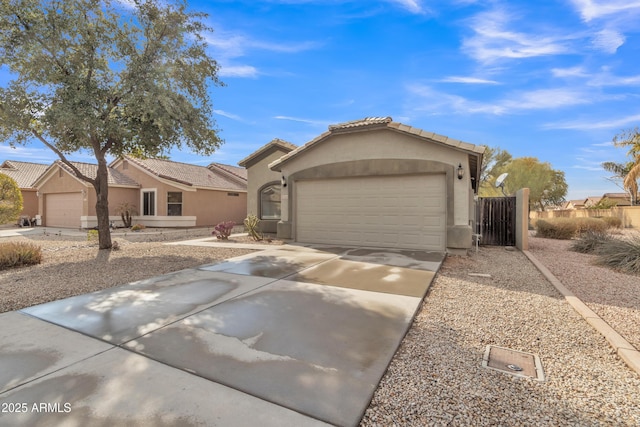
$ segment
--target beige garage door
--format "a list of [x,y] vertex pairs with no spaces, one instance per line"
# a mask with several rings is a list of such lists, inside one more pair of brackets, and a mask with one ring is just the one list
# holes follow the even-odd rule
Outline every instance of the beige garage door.
[[360,177],[356,178],[298,181],[296,188],[296,240],[302,242],[397,248],[408,248],[441,251],[445,249],[446,218],[445,175],[420,175],[413,176]]
[[58,194],[47,194],[45,200],[45,225],[51,227],[62,227],[75,228],[80,227],[80,223],[82,212],[82,194],[78,193],[62,193]]

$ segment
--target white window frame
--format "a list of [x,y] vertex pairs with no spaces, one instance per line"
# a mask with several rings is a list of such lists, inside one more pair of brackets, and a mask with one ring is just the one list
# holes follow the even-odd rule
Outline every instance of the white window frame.
[[[140,208],[141,206],[140,215],[143,216],[156,216],[157,214],[157,206],[158,200],[157,193],[157,188],[143,188],[140,192]],[[144,212],[144,197],[145,193],[154,193],[153,215],[145,215]]]

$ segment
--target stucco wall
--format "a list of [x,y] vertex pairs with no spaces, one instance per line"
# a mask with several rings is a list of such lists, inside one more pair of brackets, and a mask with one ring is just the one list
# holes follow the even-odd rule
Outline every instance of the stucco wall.
[[28,216],[29,218],[33,218],[39,213],[38,208],[38,200],[37,191],[34,189],[22,189],[21,191],[23,199],[23,209],[20,216]]
[[[277,150],[252,165],[247,169],[248,179],[247,206],[247,214],[253,214],[260,217],[259,200],[260,196],[259,192],[266,184],[281,181],[281,175],[278,171],[273,171],[268,168],[268,164],[276,160],[286,153],[284,150]],[[276,232],[278,220],[261,220],[261,228],[263,232],[272,233]]]
[[[447,248],[463,249],[471,247],[471,228],[469,222],[473,213],[468,158],[468,153],[427,141],[421,138],[383,129],[369,131],[334,135],[284,164],[282,168],[282,173],[289,184],[288,191],[283,193],[282,203],[283,221],[279,226],[278,233],[283,237],[296,237],[291,234],[295,228],[291,223],[295,217],[292,208],[292,199],[295,194],[295,180],[305,179],[361,175],[380,175],[428,173],[445,173],[447,189]],[[460,163],[465,171],[463,179],[458,180],[456,170]]]

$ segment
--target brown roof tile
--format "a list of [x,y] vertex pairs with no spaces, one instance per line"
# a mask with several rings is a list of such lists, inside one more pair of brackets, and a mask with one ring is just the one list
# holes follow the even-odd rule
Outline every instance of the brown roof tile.
[[248,156],[241,160],[238,164],[243,167],[250,167],[253,163],[257,162],[265,156],[269,155],[272,152],[279,149],[287,153],[292,151],[299,147],[289,142],[276,138],[264,145]]
[[0,164],[0,172],[14,179],[20,188],[34,188],[33,185],[42,174],[48,169],[50,165],[45,164],[8,160]]
[[[116,170],[108,166],[108,185],[118,185],[139,187],[139,184],[131,178]],[[84,175],[92,179],[94,179],[97,175],[98,166],[96,164],[92,164],[80,162],[69,162],[72,164]],[[59,160],[57,160],[53,163],[58,165],[74,176],[76,175],[71,168]]]
[[125,156],[130,163],[137,165],[155,176],[190,186],[241,191],[246,191],[247,186],[245,181],[243,184],[240,179],[232,179],[220,173],[203,166],[184,163],[161,159],[141,159]]

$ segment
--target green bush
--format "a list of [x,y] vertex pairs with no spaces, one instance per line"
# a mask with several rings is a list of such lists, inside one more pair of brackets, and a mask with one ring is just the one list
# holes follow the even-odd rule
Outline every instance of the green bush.
[[567,218],[554,218],[552,219],[539,219],[536,223],[536,236],[546,238],[561,239],[565,239],[565,240],[573,238],[577,232],[577,224],[573,219]]
[[27,265],[39,264],[42,260],[41,247],[29,243],[21,242],[6,242],[4,243],[0,243],[0,270]]
[[612,239],[611,235],[607,232],[596,231],[592,230],[588,230],[580,236],[580,238],[573,241],[570,247],[571,250],[576,252],[583,253],[593,253],[598,251],[601,246]]
[[640,236],[634,236],[623,239],[611,239],[601,246],[598,250],[599,258],[597,262],[601,264],[627,273],[640,274]]
[[94,242],[94,241],[98,241],[99,235],[99,234],[98,230],[93,230],[93,229],[87,231],[87,241]]
[[617,217],[602,217],[601,219],[607,224],[608,228],[614,228],[618,229],[622,228],[622,222],[621,218]]

